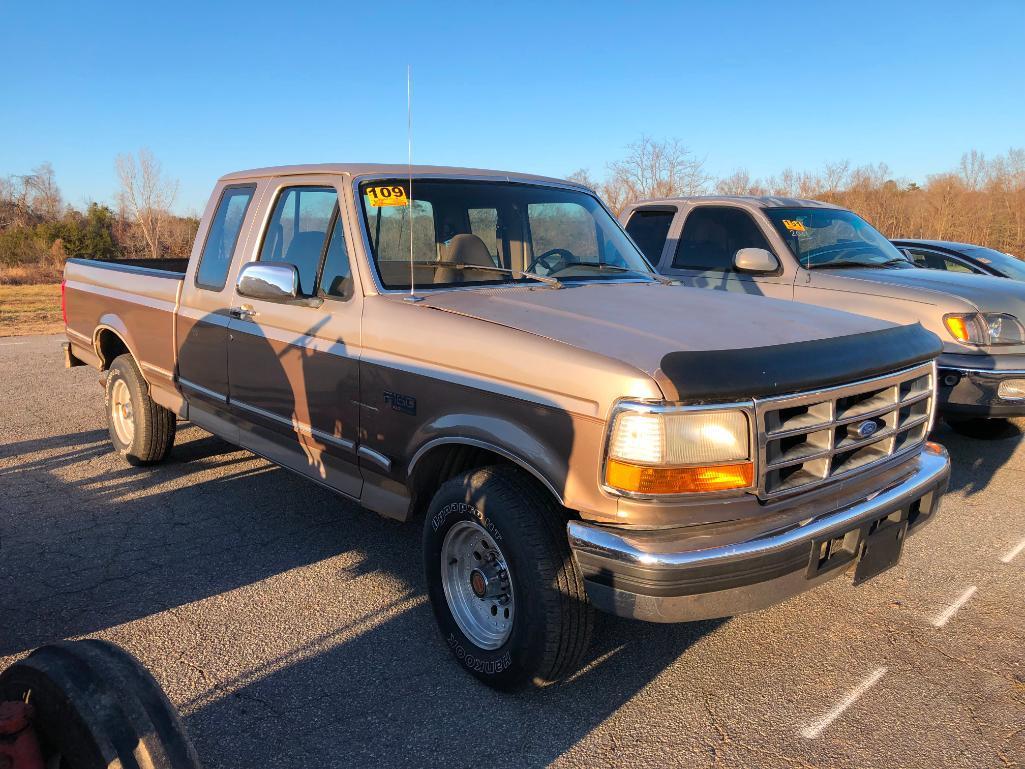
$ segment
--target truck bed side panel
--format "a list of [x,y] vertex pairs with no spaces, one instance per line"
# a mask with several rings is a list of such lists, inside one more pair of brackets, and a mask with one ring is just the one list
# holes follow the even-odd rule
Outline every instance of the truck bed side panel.
[[175,390],[173,381],[176,353],[174,318],[182,286],[181,273],[115,265],[87,260],[69,260],[65,272],[65,299],[68,319],[67,334],[76,354],[95,365],[105,368],[111,360],[100,361],[99,335],[104,328],[113,331],[124,343],[136,359],[144,376],[152,386]]

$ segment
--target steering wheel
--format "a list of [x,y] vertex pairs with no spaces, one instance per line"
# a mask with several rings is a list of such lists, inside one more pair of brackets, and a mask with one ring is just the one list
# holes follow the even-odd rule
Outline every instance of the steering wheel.
[[553,261],[554,257],[559,257],[562,262],[569,262],[575,260],[575,255],[567,249],[561,248],[552,248],[537,256],[532,260],[527,268],[527,272],[536,272],[536,267],[539,265],[545,268],[548,274],[555,273],[558,262]]

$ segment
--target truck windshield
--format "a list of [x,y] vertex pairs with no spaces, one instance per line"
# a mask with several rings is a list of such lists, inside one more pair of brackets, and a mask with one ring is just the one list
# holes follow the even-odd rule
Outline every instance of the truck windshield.
[[409,290],[411,274],[416,288],[428,288],[542,282],[554,285],[583,281],[656,280],[651,267],[609,213],[592,196],[580,190],[518,183],[458,180],[414,179],[410,201],[408,178],[364,181],[359,188],[367,237],[383,288]]
[[772,208],[765,211],[779,233],[803,266],[809,269],[824,268],[877,267],[914,268],[913,264],[879,232],[859,216],[847,210],[819,208]]

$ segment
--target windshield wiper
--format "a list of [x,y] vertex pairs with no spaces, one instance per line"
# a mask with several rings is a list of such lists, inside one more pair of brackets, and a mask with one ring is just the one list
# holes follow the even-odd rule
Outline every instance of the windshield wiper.
[[846,261],[841,260],[819,264],[810,264],[807,269],[830,269],[837,268],[841,269],[848,268],[869,268],[883,266],[884,263],[870,263],[855,261]]
[[494,266],[469,264],[456,262],[424,261],[413,260],[412,264],[419,266],[425,266],[439,268],[446,268],[462,270],[477,270],[494,272],[512,275],[516,277],[525,277],[537,281],[555,288],[563,288],[564,284],[557,279],[547,276],[543,276],[536,273],[510,269]]
[[596,267],[600,270],[610,270],[618,272],[627,272],[650,278],[665,285],[673,285],[676,283],[671,279],[658,273],[650,273],[622,266],[602,263],[596,263],[594,264],[586,263],[590,266]]
[[581,261],[568,263],[563,267],[582,266],[591,268],[595,268],[599,271],[606,270],[631,273],[649,278],[665,285],[674,285],[677,283],[669,278],[658,273],[652,272],[646,272],[618,265],[596,262],[585,262]]

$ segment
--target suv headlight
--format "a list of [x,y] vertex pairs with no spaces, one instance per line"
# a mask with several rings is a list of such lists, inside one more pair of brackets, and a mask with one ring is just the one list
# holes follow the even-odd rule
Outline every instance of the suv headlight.
[[953,337],[958,341],[979,346],[1004,345],[1016,345],[1025,344],[1025,329],[1015,316],[1003,313],[969,313],[967,314],[948,314],[944,316],[944,324]]
[[604,484],[613,490],[640,495],[661,495],[748,489],[754,482],[750,413],[741,408],[689,407],[626,401],[618,403],[612,415],[604,473]]

